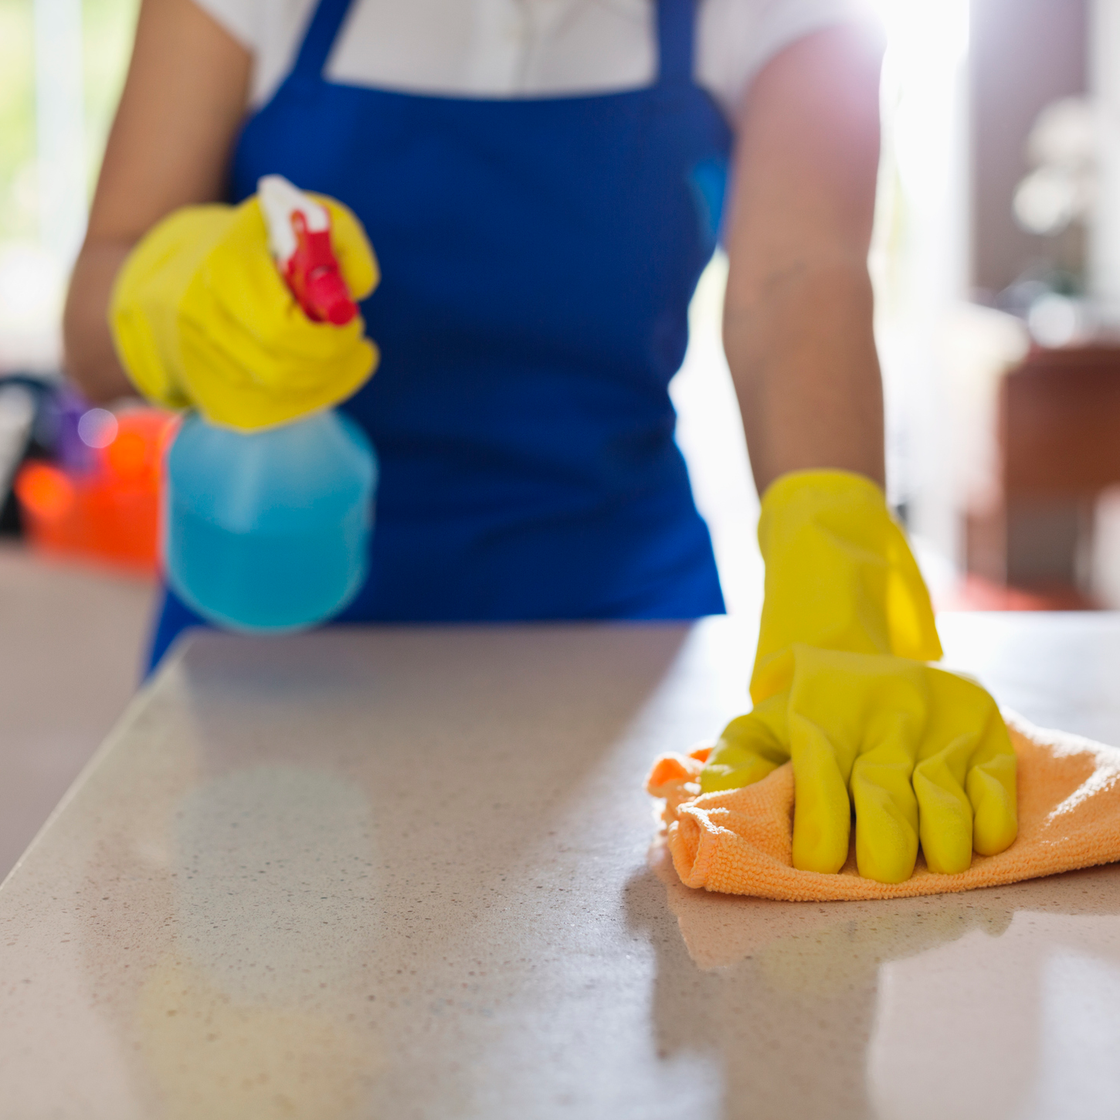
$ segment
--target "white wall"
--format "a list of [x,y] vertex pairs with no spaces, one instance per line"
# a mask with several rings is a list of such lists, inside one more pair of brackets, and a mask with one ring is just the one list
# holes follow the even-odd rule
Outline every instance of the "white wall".
[[1092,0],[1089,53],[1091,90],[1098,103],[1100,128],[1099,141],[1098,194],[1089,236],[1089,290],[1110,320],[1120,323],[1120,0]]

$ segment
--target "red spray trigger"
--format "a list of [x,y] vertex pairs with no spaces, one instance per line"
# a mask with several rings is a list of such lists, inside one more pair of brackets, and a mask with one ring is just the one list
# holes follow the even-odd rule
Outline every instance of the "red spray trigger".
[[291,225],[296,241],[296,249],[286,261],[285,278],[293,294],[308,317],[315,322],[327,322],[341,326],[351,321],[357,314],[358,308],[350,296],[331,245],[329,229],[310,231],[304,212],[295,209],[291,215]]

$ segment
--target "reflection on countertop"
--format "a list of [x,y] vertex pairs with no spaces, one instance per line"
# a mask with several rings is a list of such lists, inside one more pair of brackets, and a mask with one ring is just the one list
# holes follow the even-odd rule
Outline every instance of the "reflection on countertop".
[[[702,1043],[723,1053],[729,1117],[842,1116],[905,1120],[946,1117],[1110,1116],[1120,1102],[1120,1075],[1114,1058],[1120,1043],[1120,878],[1113,868],[1100,868],[1007,887],[931,898],[834,904],[792,904],[690,891],[679,882],[662,845],[651,849],[651,866],[679,923],[683,943],[666,942],[666,959],[659,964],[655,1020],[671,1050],[679,1023],[703,1023]],[[699,978],[683,965],[685,953],[703,974]]]
[[[971,894],[876,903],[786,904],[686,890],[666,863],[642,781],[652,757],[711,735],[743,706],[754,635],[745,624],[720,618],[691,627],[650,625],[339,630],[270,642],[208,634],[196,637],[129,710],[85,779],[0,892],[0,1118],[415,1117],[985,1117],[1099,1116],[1120,1110],[1120,872],[1111,867]],[[1120,618],[952,617],[942,624],[950,654],[1031,718],[1085,733],[1120,730],[1120,703],[1105,685],[1120,663]]]

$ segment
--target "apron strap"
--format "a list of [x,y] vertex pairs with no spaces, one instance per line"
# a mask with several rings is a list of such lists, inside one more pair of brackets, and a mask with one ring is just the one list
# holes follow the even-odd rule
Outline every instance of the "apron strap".
[[656,0],[659,59],[658,86],[692,85],[693,81],[693,59],[694,5],[693,0]]
[[337,36],[347,16],[352,0],[320,0],[309,24],[291,74],[306,79],[316,79],[320,77]]

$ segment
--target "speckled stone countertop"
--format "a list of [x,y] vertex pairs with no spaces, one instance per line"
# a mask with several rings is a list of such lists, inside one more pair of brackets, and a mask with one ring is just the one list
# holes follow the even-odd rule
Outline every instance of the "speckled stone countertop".
[[[653,847],[654,814],[641,785],[652,757],[712,735],[743,706],[754,635],[743,623],[713,619],[698,625],[385,630],[345,629],[270,642],[208,634],[193,639],[138,699],[0,891],[0,1120],[459,1118],[949,1118],[1113,1117],[1120,1111],[1120,868],[1111,867],[967,895],[864,904],[781,904],[685,890]],[[977,671],[1002,700],[1037,722],[1120,743],[1120,618],[1109,616],[947,616],[941,626],[952,661]]]

